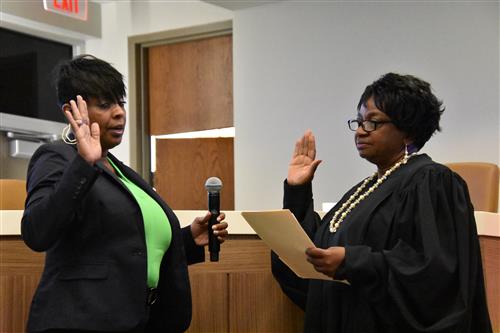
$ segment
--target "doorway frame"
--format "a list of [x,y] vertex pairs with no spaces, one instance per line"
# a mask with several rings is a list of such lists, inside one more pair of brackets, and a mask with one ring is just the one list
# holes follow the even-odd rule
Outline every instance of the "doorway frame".
[[130,134],[130,165],[135,170],[150,184],[152,184],[151,163],[151,146],[148,121],[149,117],[148,92],[148,49],[153,46],[163,45],[206,38],[233,34],[233,27],[232,20],[224,21],[165,31],[133,36],[128,37],[128,64],[129,68],[128,87],[128,91]]

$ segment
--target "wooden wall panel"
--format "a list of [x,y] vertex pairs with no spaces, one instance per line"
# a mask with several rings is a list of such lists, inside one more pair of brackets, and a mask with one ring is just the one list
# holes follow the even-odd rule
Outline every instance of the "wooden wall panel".
[[290,301],[283,293],[278,284],[274,279],[270,271],[260,272],[236,273],[230,274],[229,286],[230,300],[229,314],[230,332],[236,332],[240,333],[253,332],[257,333],[264,332],[285,332],[289,333],[298,332],[303,332],[303,311]]
[[34,273],[40,274],[42,272],[45,258],[45,254],[33,251],[27,247],[19,236],[0,236],[0,263],[3,267],[0,271],[0,275],[28,275]]
[[156,135],[229,127],[233,126],[232,35],[226,35],[217,37],[163,45],[149,48],[148,70],[150,127],[150,135]]
[[227,241],[220,245],[220,260],[217,262],[210,262],[209,257],[208,248],[205,249],[205,256],[207,261],[189,267],[190,274],[209,272],[227,273],[242,272],[270,271],[270,251],[263,241],[259,239],[257,235],[229,235]]
[[215,332],[220,333],[229,332],[229,324],[227,316],[229,310],[228,277],[228,273],[201,273],[190,274],[190,279],[192,294],[193,305],[192,314],[192,321],[187,333],[201,332]]
[[[266,245],[256,236],[232,236],[221,246],[220,261],[197,264],[189,267],[193,298],[193,319],[189,332],[212,332],[302,332],[303,314],[281,291],[270,272],[270,253]],[[32,297],[43,268],[44,254],[34,252],[25,246],[19,236],[0,236],[0,332],[24,332],[28,312]],[[481,236],[480,240],[490,316],[495,333],[500,331],[500,247],[500,238]]]
[[156,144],[156,168],[154,184],[157,191],[173,209],[182,210],[207,210],[207,192],[204,185],[208,178],[214,176],[219,177],[223,183],[223,187],[221,191],[221,210],[234,210],[234,138],[199,138],[195,139],[157,139]]
[[500,237],[479,236],[480,241],[483,267],[486,289],[489,313],[490,313],[490,317],[493,328],[493,332],[500,332]]
[[[0,210],[20,210],[24,209],[24,203],[27,195],[26,190],[26,181],[23,179],[0,179]],[[2,169],[4,166],[2,164]]]
[[11,333],[20,332],[24,332],[29,309],[34,292],[38,284],[44,263],[44,254],[34,252],[28,248],[18,236],[0,236],[0,332],[7,332]]
[[33,295],[39,280],[39,274],[35,274],[31,275],[0,275],[0,309],[2,309],[2,315],[0,319],[0,332],[24,332],[30,306]]
[[[192,280],[201,276],[206,277],[218,275],[219,279],[228,278],[228,310],[226,314],[226,319],[228,323],[228,332],[235,333],[253,332],[280,333],[285,332],[290,333],[303,331],[303,311],[292,303],[283,293],[277,283],[272,276],[270,262],[270,251],[263,241],[253,235],[246,236],[230,236],[228,240],[221,245],[220,262],[206,262],[190,266],[189,271]],[[218,332],[220,331],[202,330],[202,324],[197,323],[198,318],[194,317],[189,332],[196,333]],[[193,285],[193,299],[195,303],[200,303],[199,297],[195,295],[199,290],[199,286]],[[219,298],[218,292],[213,286],[207,297]],[[219,313],[212,309],[212,315],[218,317]],[[219,284],[216,278],[215,285]],[[208,250],[205,257],[208,258]]]

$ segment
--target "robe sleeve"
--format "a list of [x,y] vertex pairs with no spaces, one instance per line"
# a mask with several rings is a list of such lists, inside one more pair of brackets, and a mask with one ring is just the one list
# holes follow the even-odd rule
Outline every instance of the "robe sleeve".
[[[283,205],[284,209],[290,209],[310,238],[314,240],[314,235],[321,220],[318,214],[314,211],[314,207],[311,183],[298,186],[289,186],[285,180],[284,185],[284,198]],[[308,280],[298,277],[287,265],[282,262],[276,254],[272,251],[271,256],[272,274],[279,283],[284,293],[297,305],[303,309],[305,309],[308,287]]]
[[[412,331],[427,332],[449,332],[471,325],[471,309],[477,297],[484,297],[484,287],[479,246],[473,209],[465,182],[458,176],[443,166],[425,168],[414,175],[412,181],[398,193],[398,205],[395,209],[391,239],[392,246],[382,251],[376,251],[366,245],[346,246],[346,256],[343,264],[336,273],[336,278],[349,280],[352,286],[368,300],[387,324],[396,322]],[[483,316],[485,332],[491,332],[486,308]]]

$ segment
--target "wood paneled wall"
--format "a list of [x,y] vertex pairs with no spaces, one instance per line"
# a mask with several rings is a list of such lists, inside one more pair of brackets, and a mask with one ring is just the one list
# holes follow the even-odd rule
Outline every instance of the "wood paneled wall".
[[[283,333],[302,332],[303,322],[303,313],[282,292],[271,274],[269,248],[256,236],[232,236],[221,247],[220,262],[209,262],[193,265],[189,267],[193,301],[193,319],[188,332],[192,333],[205,332],[237,332],[241,333],[250,332]],[[29,306],[43,267],[44,254],[33,252],[25,246],[19,236],[1,236],[0,244],[0,332],[16,333],[24,331]],[[489,309],[494,332],[500,332],[500,256],[500,238],[481,236],[480,240],[482,252]]]
[[221,179],[224,184],[220,194],[221,200],[221,210],[234,210],[234,138],[197,138],[195,139],[157,139],[156,144],[156,168],[154,183],[156,190],[173,209],[180,210],[207,210],[207,192],[204,185],[209,177],[215,176]]
[[232,88],[233,84],[232,59],[232,35],[221,36],[184,42],[168,44],[149,48],[149,57],[148,61],[150,130],[151,135],[167,134],[228,127],[233,127],[233,98]]
[[488,307],[493,328],[493,332],[500,333],[500,237],[479,236],[480,242],[485,285],[487,294]]
[[0,332],[11,333],[24,332],[29,309],[34,292],[36,288],[43,269],[45,254],[34,252],[26,246],[19,236],[0,236]]
[[[303,312],[284,295],[271,273],[270,250],[257,236],[230,236],[230,239],[221,245],[220,262],[206,262],[189,267],[192,286],[193,310],[193,320],[188,333],[212,332],[222,333],[227,332],[238,332],[243,333],[252,332],[283,333],[303,332]],[[220,289],[215,289],[210,280]],[[206,252],[206,258],[210,257]]]
[[[221,246],[220,261],[197,264],[189,267],[193,302],[193,318],[188,333],[257,332],[280,333],[285,332],[302,332],[302,311],[289,301],[274,280],[270,271],[270,253],[266,245],[256,236],[233,236]],[[28,312],[32,297],[43,269],[44,255],[30,250],[18,236],[7,237],[0,238],[1,250],[0,273],[0,332],[13,333],[24,332]]]
[[26,190],[26,181],[23,179],[0,179],[0,210],[24,210],[24,203],[27,195]]

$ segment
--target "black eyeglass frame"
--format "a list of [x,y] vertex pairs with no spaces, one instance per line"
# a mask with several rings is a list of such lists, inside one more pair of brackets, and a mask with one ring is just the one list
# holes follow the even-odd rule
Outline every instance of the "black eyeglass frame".
[[[347,121],[348,125],[348,127],[351,131],[355,131],[361,126],[365,132],[369,133],[374,131],[378,129],[380,124],[381,125],[387,123],[392,123],[392,121],[385,121],[365,120],[362,121],[358,119],[352,119]],[[353,124],[356,123],[357,127],[353,129],[350,124]],[[367,127],[370,128],[372,125],[372,129],[367,129]],[[369,126],[365,125],[369,124]]]

